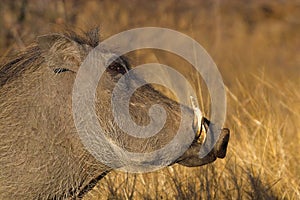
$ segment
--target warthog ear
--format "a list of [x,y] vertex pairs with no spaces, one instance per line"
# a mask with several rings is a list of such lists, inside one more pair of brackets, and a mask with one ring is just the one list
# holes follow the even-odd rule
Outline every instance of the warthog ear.
[[[67,37],[63,35],[59,34],[50,34],[48,35],[44,35],[37,38],[38,45],[45,60],[45,62],[50,69],[55,73],[67,72],[68,71],[77,72],[78,69],[82,61],[82,58],[79,44]],[[65,69],[63,70],[57,70],[59,69]]]
[[47,35],[43,35],[38,37],[37,39],[39,48],[43,51],[48,51],[54,44],[58,39],[62,38],[62,35],[56,34],[49,34]]

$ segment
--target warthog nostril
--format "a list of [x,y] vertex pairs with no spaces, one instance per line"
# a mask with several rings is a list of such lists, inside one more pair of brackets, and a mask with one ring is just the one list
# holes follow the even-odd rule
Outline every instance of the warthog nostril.
[[224,158],[226,156],[227,148],[230,136],[230,133],[229,129],[225,128],[223,129],[222,130],[222,134],[221,132],[220,138],[216,145],[216,147],[215,147],[217,151],[216,152],[216,156],[219,158]]

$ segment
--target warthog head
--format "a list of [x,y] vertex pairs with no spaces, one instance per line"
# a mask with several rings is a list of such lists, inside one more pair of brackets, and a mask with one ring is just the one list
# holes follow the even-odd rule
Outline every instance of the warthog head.
[[[98,45],[98,31],[93,30],[82,36],[73,33],[55,34],[39,37],[37,42],[27,47],[25,51],[14,56],[0,66],[0,199],[61,199],[71,197],[81,197],[93,187],[112,168],[95,159],[86,149],[79,138],[74,122],[72,112],[72,93],[74,83],[79,67],[90,51]],[[147,113],[152,104],[159,104],[164,107],[167,117],[164,127],[158,134],[149,138],[135,138],[125,133],[115,125],[111,107],[112,90],[120,77],[130,70],[130,65],[124,57],[118,57],[108,67],[99,82],[95,102],[96,113],[100,124],[108,137],[128,151],[135,152],[149,152],[161,148],[172,140],[179,126],[180,118],[180,104],[170,99],[150,85],[145,85],[141,87],[132,95],[129,107],[129,112],[133,121],[140,125],[147,125],[151,119]],[[203,117],[202,120],[191,120],[190,125],[195,131],[194,140],[184,154],[171,164],[178,163],[182,165],[191,167],[204,165],[225,157],[229,136],[229,130],[224,128],[213,150],[205,158],[199,159],[199,151],[210,122]],[[194,119],[194,110],[184,106],[191,118]]]

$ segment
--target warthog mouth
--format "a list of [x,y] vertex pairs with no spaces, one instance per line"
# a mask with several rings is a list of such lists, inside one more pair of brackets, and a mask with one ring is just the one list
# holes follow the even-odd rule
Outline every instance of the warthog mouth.
[[225,128],[222,129],[218,139],[213,148],[205,157],[201,158],[199,153],[202,146],[207,138],[207,134],[209,133],[209,126],[211,122],[203,116],[201,110],[195,105],[193,97],[191,97],[191,102],[194,114],[193,129],[195,133],[195,137],[190,147],[180,158],[175,162],[185,166],[191,167],[195,167],[203,165],[210,163],[214,161],[218,158],[224,158],[227,152],[227,148],[230,136],[230,132],[229,129]]

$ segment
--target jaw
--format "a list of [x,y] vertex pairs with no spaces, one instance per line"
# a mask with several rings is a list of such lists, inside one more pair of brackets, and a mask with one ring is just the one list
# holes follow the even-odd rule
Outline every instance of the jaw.
[[[199,138],[202,138],[198,136],[196,132],[196,138],[189,148],[176,162],[184,166],[191,167],[195,167],[205,165],[213,162],[218,158],[223,158],[226,156],[227,148],[230,136],[230,132],[228,128],[224,128],[221,133],[213,149],[203,158],[199,158],[199,152],[202,145],[203,140],[199,141]],[[208,128],[209,122],[207,119],[203,118],[202,122],[204,122],[205,127]]]

